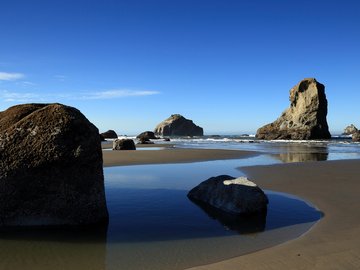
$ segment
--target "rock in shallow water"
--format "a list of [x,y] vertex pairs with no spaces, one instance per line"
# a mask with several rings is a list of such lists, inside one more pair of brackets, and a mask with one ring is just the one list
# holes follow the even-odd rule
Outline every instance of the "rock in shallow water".
[[98,130],[81,112],[74,108],[60,104],[25,104],[12,107],[0,113],[0,226],[77,225],[104,224],[108,222],[108,214],[105,197],[101,144]]
[[226,212],[239,215],[240,214],[254,214],[264,212],[267,210],[268,199],[264,192],[254,183],[244,177],[236,178],[226,175],[221,175],[219,176],[210,178],[189,191],[188,196],[190,199],[211,205],[211,206]]

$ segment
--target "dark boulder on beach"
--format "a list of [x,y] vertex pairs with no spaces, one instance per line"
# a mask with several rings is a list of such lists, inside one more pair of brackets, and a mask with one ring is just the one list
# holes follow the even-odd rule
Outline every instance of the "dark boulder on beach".
[[118,137],[117,133],[113,130],[109,130],[105,132],[100,134],[104,139],[117,139]]
[[204,203],[221,210],[232,214],[241,215],[247,215],[259,213],[262,213],[267,210],[268,199],[264,192],[254,183],[244,177],[236,178],[226,175],[221,175],[219,176],[210,178],[189,191],[188,196],[192,201]]
[[134,141],[131,139],[117,139],[113,141],[113,150],[136,150],[136,147]]
[[60,104],[25,104],[12,107],[0,113],[0,226],[34,226],[91,225],[108,223],[108,214],[105,197],[101,144],[98,130],[78,109]]
[[193,123],[193,121],[186,118],[179,114],[174,114],[156,126],[154,133],[157,135],[164,136],[203,136],[203,128],[200,127]]
[[309,78],[303,80],[300,82],[290,90],[290,106],[277,120],[258,129],[256,136],[259,139],[271,140],[278,139],[304,140],[319,139],[331,139],[326,118],[327,114],[327,101],[325,93],[325,86],[317,81],[313,78]]
[[344,130],[343,135],[351,135],[359,131],[358,130],[352,123],[351,125],[346,127]]
[[154,139],[159,139],[159,138],[155,136],[154,132],[150,131],[146,131],[144,132],[143,132],[136,137],[137,139],[144,140],[149,141],[147,140]]

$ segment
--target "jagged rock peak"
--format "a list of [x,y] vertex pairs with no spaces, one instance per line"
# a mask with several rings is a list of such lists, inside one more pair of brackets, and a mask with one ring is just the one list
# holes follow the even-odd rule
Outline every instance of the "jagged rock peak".
[[317,81],[315,78],[306,78],[293,87],[290,91],[290,107],[284,111],[280,117],[277,120],[258,129],[256,136],[257,138],[269,140],[276,139],[291,139],[296,140],[319,139],[327,139],[331,137],[329,132],[326,118],[327,114],[327,101],[325,93],[325,86]]

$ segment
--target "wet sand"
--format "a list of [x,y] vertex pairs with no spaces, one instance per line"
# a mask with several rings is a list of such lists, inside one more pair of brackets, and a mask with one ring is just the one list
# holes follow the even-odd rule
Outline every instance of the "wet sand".
[[[146,164],[158,164],[181,163],[186,163],[200,161],[220,160],[229,159],[236,159],[250,157],[256,155],[256,153],[249,151],[227,150],[201,149],[187,149],[173,148],[169,146],[163,150],[137,150],[103,151],[104,167],[113,166],[135,165]],[[147,147],[166,147],[166,145],[154,144],[152,145],[147,145]]]
[[[325,215],[311,230],[301,237],[279,245],[246,255],[208,265],[189,268],[193,270],[248,269],[287,269],[360,269],[360,212],[358,208],[360,204],[360,160],[344,160],[340,161],[329,161],[283,164],[267,166],[257,166],[241,168],[246,174],[262,188],[296,195],[310,202],[319,208]],[[104,166],[111,166],[145,164],[176,163],[223,159],[243,158],[252,156],[257,153],[252,152],[229,150],[187,149],[166,149],[168,150],[140,151],[104,151]]]
[[360,269],[360,213],[359,209],[360,201],[360,160],[344,160],[340,161],[334,161],[299,163],[240,168],[262,188],[289,193],[299,196],[315,204],[325,215],[309,232],[297,239],[281,244],[277,246],[239,257],[209,265],[191,268],[199,270],[217,270],[224,269],[228,270],[237,269],[248,270],[261,269],[325,269]]

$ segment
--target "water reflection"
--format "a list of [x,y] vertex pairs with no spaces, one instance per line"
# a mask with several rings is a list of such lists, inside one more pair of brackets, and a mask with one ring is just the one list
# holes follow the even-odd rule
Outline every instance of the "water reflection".
[[328,158],[328,153],[283,153],[274,155],[272,155],[276,158],[286,163],[297,162],[319,161],[326,161]]
[[328,160],[329,156],[329,150],[327,145],[317,145],[302,143],[304,144],[296,143],[285,143],[283,144],[279,144],[279,148],[278,148],[276,153],[272,154],[272,156],[286,163],[296,162],[319,161],[324,161]]
[[189,198],[192,202],[200,208],[212,219],[216,220],[224,227],[228,230],[236,232],[240,234],[245,234],[261,232],[265,230],[267,210],[261,213],[249,215],[237,215],[228,213],[203,202]]

